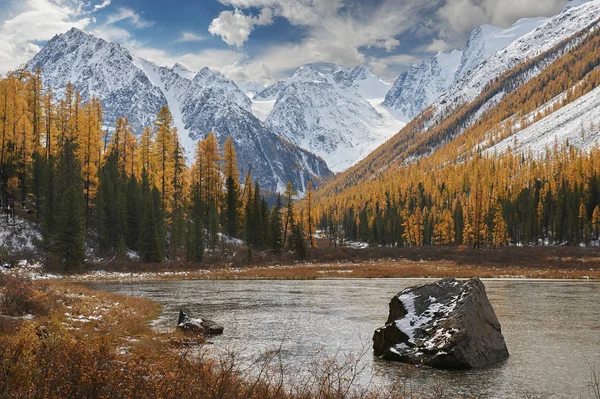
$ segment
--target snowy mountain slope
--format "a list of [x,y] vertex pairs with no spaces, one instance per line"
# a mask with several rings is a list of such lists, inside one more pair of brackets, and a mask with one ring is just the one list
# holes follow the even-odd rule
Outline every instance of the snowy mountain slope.
[[472,32],[462,56],[460,65],[455,76],[455,82],[459,80],[497,52],[503,49],[516,40],[531,32],[547,21],[547,18],[540,17],[538,18],[525,18],[518,21],[506,30],[502,28],[490,25],[481,25]]
[[308,83],[327,82],[327,77],[309,66],[302,66],[296,70],[292,76],[286,80],[280,81],[268,87],[261,92],[254,96],[254,100],[259,100],[263,101],[270,100],[275,100],[280,94],[283,91],[290,85],[294,83]]
[[263,188],[274,190],[284,190],[286,182],[292,182],[299,192],[303,192],[308,181],[328,176],[330,172],[323,160],[275,135],[252,114],[252,102],[235,84],[219,73],[206,68],[190,79],[191,72],[178,65],[172,68],[160,67],[146,60],[134,56],[121,46],[100,39],[76,29],[72,30],[49,41],[30,63],[31,68],[41,67],[46,85],[58,88],[60,94],[70,80],[85,99],[93,95],[100,97],[105,111],[105,124],[111,127],[118,116],[128,116],[135,132],[139,134],[145,126],[152,126],[157,112],[164,105],[168,105],[172,113],[183,144],[187,150],[188,162],[192,159],[196,141],[204,137],[214,131],[222,145],[230,135],[234,139],[241,170],[244,174],[252,164],[252,175],[260,181]]
[[544,152],[546,148],[551,148],[557,143],[561,145],[567,142],[571,145],[585,149],[599,144],[600,138],[600,86],[587,94],[516,133],[488,149],[487,154],[500,153],[510,148],[514,151],[526,153],[531,152],[534,156]]
[[233,99],[234,101],[245,109],[249,111],[251,110],[252,102],[244,92],[232,81],[226,78],[220,73],[205,67],[194,77],[193,82],[194,83],[205,90],[210,89],[221,94],[226,98]]
[[433,57],[409,68],[408,70],[401,74],[385,97],[384,105],[397,113],[401,119],[408,121],[412,119],[428,106],[443,93],[447,91],[453,84],[455,76],[460,65],[462,55],[461,51],[455,50],[449,54],[439,52]]
[[335,67],[331,73],[321,73],[309,66],[302,66],[289,79],[276,83],[254,97],[253,108],[255,115],[262,119],[268,113],[265,122],[272,131],[293,143],[324,158],[330,169],[336,172],[344,170],[362,159],[400,129],[403,125],[379,105],[389,85],[378,78],[365,67]]
[[359,95],[368,100],[375,99],[383,99],[391,87],[391,84],[384,81],[375,75],[367,68],[360,66],[347,67],[349,68],[339,67],[335,68],[335,69],[330,76],[330,80],[333,79],[336,83],[349,88],[354,87],[357,91]]
[[548,18],[526,18],[518,21],[507,29],[488,25],[479,26],[471,32],[464,51],[455,50],[448,54],[439,52],[431,58],[413,66],[400,75],[386,96],[384,105],[392,110],[401,118],[407,121],[414,118],[467,75],[495,54],[516,40],[527,34],[546,22]]
[[434,120],[439,120],[451,109],[455,108],[476,98],[488,83],[525,59],[532,58],[548,50],[567,38],[589,26],[600,17],[600,0],[570,4],[558,15],[543,20],[537,28],[514,41],[505,48],[497,52],[470,72],[462,77],[444,94],[433,103],[434,109]]

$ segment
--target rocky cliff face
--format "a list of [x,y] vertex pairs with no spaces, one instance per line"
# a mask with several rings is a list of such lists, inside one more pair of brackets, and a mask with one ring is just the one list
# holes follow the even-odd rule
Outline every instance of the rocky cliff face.
[[390,312],[385,326],[376,330],[373,338],[375,355],[386,359],[441,368],[463,369],[480,367],[506,359],[509,355],[501,330],[501,326],[487,297],[484,285],[478,278],[465,281],[458,281],[454,279],[446,279],[439,282],[418,287],[407,288],[394,297],[390,303]]
[[413,66],[400,75],[386,96],[384,103],[386,107],[396,110],[404,119],[411,120],[451,87],[454,82],[455,76],[461,60],[462,52],[456,50],[448,54],[439,52],[433,57],[418,64]]

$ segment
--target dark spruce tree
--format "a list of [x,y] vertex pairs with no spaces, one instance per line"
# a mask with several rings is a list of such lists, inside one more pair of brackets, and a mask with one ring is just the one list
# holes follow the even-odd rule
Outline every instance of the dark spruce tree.
[[158,224],[159,216],[158,208],[160,205],[160,197],[156,188],[150,186],[145,169],[142,174],[141,193],[141,217],[139,241],[138,245],[140,257],[146,262],[151,263],[157,263],[162,261],[164,256],[163,245],[163,241],[161,241],[161,235],[160,228]]
[[126,185],[124,176],[119,169],[117,154],[115,150],[109,154],[104,164],[99,171],[99,184],[96,199],[96,227],[102,249],[116,251],[128,240],[125,239],[128,234],[127,228],[128,214],[126,195],[125,194]]
[[239,237],[241,228],[241,218],[240,211],[242,206],[239,189],[239,183],[235,181],[233,175],[226,178],[225,211],[225,231],[228,236],[233,237]]
[[205,205],[202,199],[201,190],[198,185],[194,185],[191,194],[191,201],[188,220],[187,223],[187,256],[189,261],[196,262],[202,262],[205,249],[205,220],[206,214],[205,209]]
[[55,201],[56,205],[55,220],[55,230],[52,236],[52,250],[62,261],[66,272],[79,271],[85,259],[85,206],[83,194],[83,184],[81,176],[81,168],[74,151],[74,147],[71,141],[65,141],[56,170]]
[[291,231],[289,237],[290,247],[297,257],[302,260],[306,259],[307,255],[307,247],[304,238],[303,227],[301,222],[297,222],[292,214],[289,222]]
[[268,231],[269,245],[271,249],[274,253],[280,253],[283,247],[282,235],[283,233],[282,210],[282,200],[280,195],[278,194],[276,202],[271,211],[269,217],[269,227]]

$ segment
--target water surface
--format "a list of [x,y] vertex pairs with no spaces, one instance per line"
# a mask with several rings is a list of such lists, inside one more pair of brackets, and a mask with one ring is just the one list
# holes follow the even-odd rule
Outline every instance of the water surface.
[[[176,323],[179,307],[186,307],[197,315],[212,319],[226,326],[224,336],[214,337],[215,348],[234,348],[251,357],[281,345],[286,363],[300,365],[320,349],[330,355],[347,352],[358,353],[370,348],[373,331],[386,321],[390,298],[405,287],[430,282],[423,279],[338,279],[334,280],[291,281],[252,280],[248,281],[185,281],[93,283],[92,287],[125,294],[150,298],[163,304],[163,311],[156,323],[158,327],[172,328]],[[554,398],[588,398],[589,363],[600,369],[600,284],[579,281],[505,280],[485,280],[488,295],[499,319],[511,356],[507,361],[484,369],[464,371],[444,371],[422,368],[415,371],[404,365],[375,359],[369,350],[361,363],[367,370],[361,377],[362,383],[372,380],[377,384],[391,384],[399,379],[409,379],[412,384],[423,389],[441,384],[450,397],[460,395],[490,398],[533,397]]]

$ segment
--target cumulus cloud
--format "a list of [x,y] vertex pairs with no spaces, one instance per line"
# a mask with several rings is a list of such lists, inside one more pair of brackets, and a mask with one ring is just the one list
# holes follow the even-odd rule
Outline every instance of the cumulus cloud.
[[103,9],[111,5],[112,0],[104,0],[102,3],[94,6],[94,11],[97,11]]
[[[227,29],[223,29],[228,35],[221,35],[226,43],[239,47],[248,39],[251,31],[257,24],[252,24],[240,10],[259,9],[262,15],[268,11],[273,18],[285,18],[290,24],[303,28],[308,36],[299,42],[274,44],[254,55],[244,68],[251,70],[260,70],[259,65],[266,65],[271,73],[278,76],[305,63],[327,62],[345,65],[363,64],[370,63],[367,49],[382,49],[389,53],[397,49],[402,44],[396,36],[417,23],[411,16],[411,10],[419,7],[420,0],[407,0],[401,3],[394,0],[384,0],[377,5],[364,6],[360,10],[361,2],[356,2],[354,9],[350,12],[348,1],[333,0],[219,0],[224,4],[235,7],[235,11],[224,11],[212,22],[210,31],[214,34],[215,26],[222,27],[225,15],[227,19]],[[392,61],[388,61],[377,65],[392,65]]]
[[453,49],[452,45],[442,39],[436,39],[434,38],[430,44],[424,49],[429,52],[446,52]]
[[176,41],[181,42],[199,42],[205,40],[205,37],[192,32],[182,32],[180,38]]
[[24,4],[19,2],[19,11],[11,17],[0,24],[0,73],[5,73],[29,61],[39,50],[38,42],[49,40],[56,34],[61,33],[73,27],[84,28],[90,24],[89,14],[83,11],[86,4],[80,1],[27,0]]
[[222,11],[219,16],[212,21],[208,29],[211,34],[221,36],[224,42],[231,46],[242,47],[244,43],[248,38],[253,29],[257,26],[272,24],[272,11],[268,8],[264,8],[258,16],[245,15],[239,8],[232,11]]
[[498,26],[507,27],[520,18],[540,16],[548,16],[556,14],[568,2],[565,0],[546,0],[542,1],[536,0],[447,0],[443,6],[438,10],[438,15],[441,21],[446,25],[444,33],[450,36],[454,34],[463,34],[470,31],[481,24],[490,24]]

